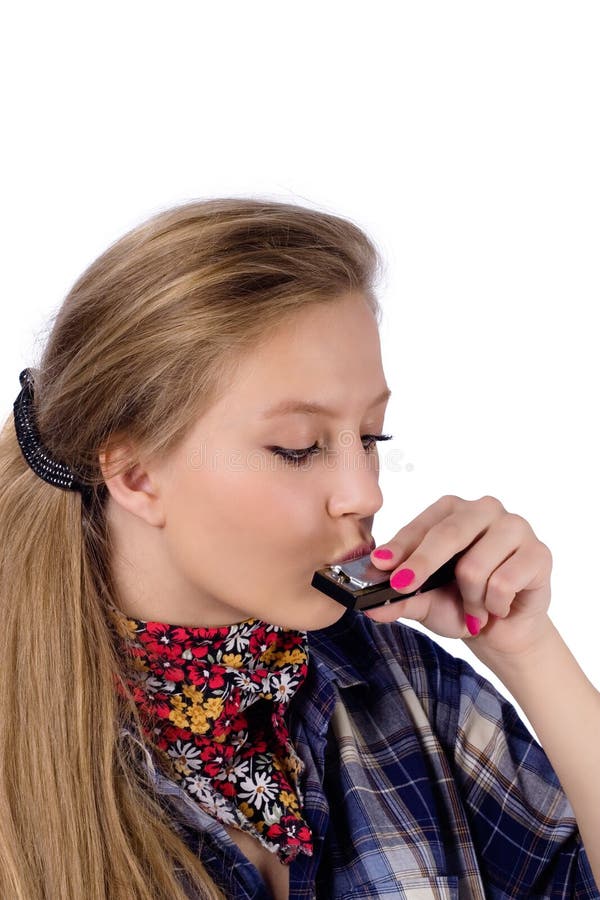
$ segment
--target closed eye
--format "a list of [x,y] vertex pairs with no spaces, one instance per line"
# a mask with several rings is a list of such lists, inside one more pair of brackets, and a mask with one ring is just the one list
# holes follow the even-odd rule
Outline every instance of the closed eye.
[[[324,448],[323,448],[316,442],[311,447],[296,450],[287,448],[275,447],[269,447],[272,453],[283,458],[286,463],[298,466],[304,461]],[[367,443],[366,451],[370,451],[376,442],[390,440],[395,436],[384,434],[370,434],[361,436],[362,441]]]

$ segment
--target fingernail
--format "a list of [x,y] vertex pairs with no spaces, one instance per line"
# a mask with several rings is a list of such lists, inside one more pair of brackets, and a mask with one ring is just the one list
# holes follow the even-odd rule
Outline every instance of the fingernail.
[[393,552],[387,548],[378,549],[373,551],[373,556],[380,559],[391,559],[393,556]]
[[469,631],[471,635],[475,636],[479,633],[480,629],[480,619],[466,613],[465,618],[465,622]]
[[415,574],[413,570],[406,568],[400,570],[394,574],[390,581],[390,585],[395,589],[400,589],[410,584],[414,578]]

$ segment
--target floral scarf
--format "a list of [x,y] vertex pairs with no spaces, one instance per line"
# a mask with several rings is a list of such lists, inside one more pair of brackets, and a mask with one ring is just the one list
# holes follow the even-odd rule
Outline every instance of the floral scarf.
[[305,767],[291,742],[284,716],[290,699],[306,679],[308,666],[307,634],[252,618],[232,625],[216,627],[191,627],[134,619],[115,609],[110,613],[123,647],[131,662],[126,680],[140,714],[146,737],[165,764],[169,772],[205,811],[223,823],[251,834],[288,866],[300,852],[313,855],[312,834],[300,810],[304,800],[298,780]]

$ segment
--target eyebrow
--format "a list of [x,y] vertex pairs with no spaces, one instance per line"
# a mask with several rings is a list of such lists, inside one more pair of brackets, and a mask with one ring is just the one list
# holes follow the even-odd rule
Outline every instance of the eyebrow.
[[[314,414],[318,414],[334,416],[336,412],[316,402],[307,401],[292,399],[286,399],[263,412],[261,418],[268,419],[293,413]],[[388,400],[392,392],[387,388],[373,400],[369,407],[369,409]]]

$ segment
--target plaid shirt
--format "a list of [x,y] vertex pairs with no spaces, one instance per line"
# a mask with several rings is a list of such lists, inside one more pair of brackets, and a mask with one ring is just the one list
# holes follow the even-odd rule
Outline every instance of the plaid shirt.
[[[505,697],[463,659],[454,657],[424,634],[399,622],[377,623],[349,609],[333,626],[308,632],[309,670],[307,681],[290,702],[287,719],[292,741],[304,763],[304,816],[313,833],[314,856],[300,855],[290,866],[290,900],[352,900],[358,898],[509,900],[516,898],[600,898],[571,807],[545,753]],[[155,769],[145,751],[157,787],[174,814],[174,824],[231,900],[272,900],[262,878],[217,820],[205,813],[189,795]]]

